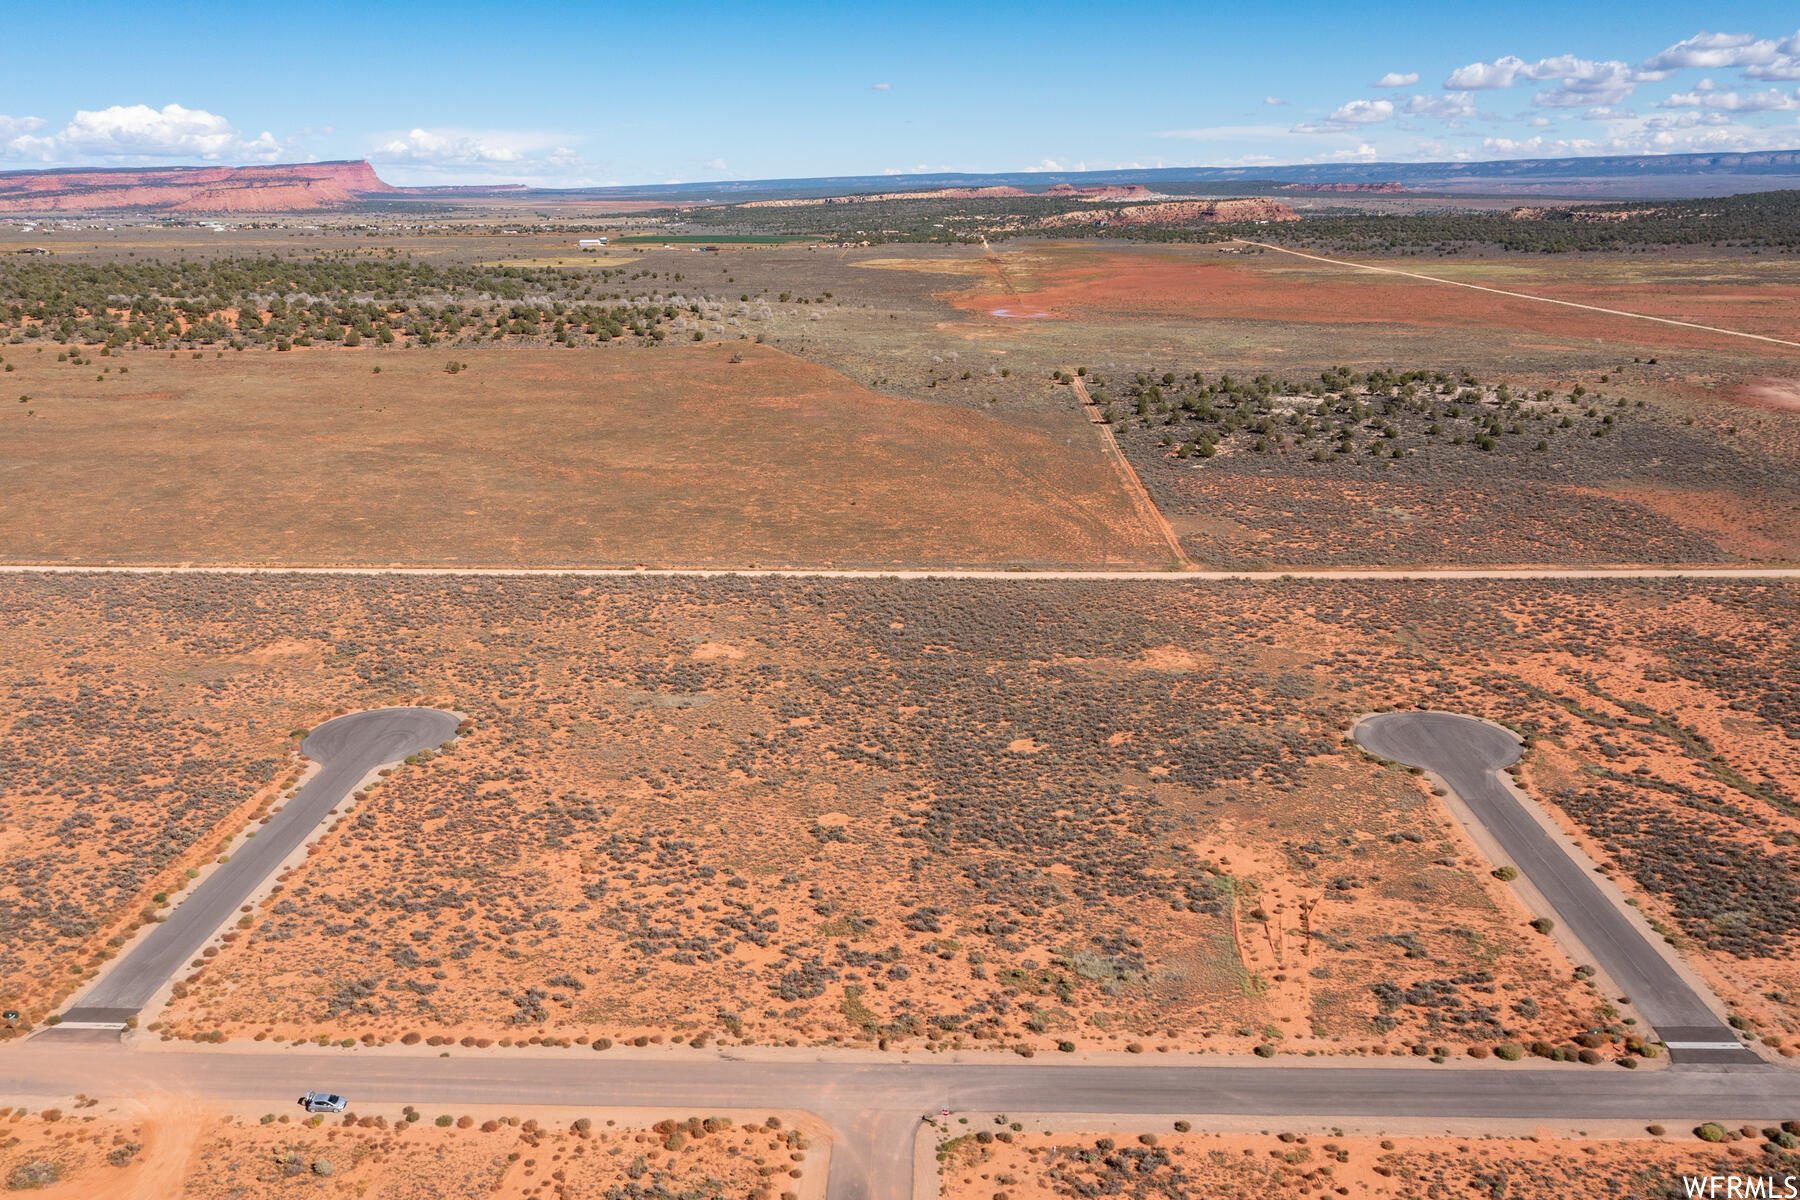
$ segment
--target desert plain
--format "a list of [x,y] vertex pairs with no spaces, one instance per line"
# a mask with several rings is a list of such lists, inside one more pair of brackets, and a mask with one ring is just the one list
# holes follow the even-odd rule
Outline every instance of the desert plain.
[[[1800,558],[1800,412],[1792,256],[1692,247],[1660,254],[1303,257],[1259,238],[1145,245],[1120,239],[623,243],[581,256],[561,232],[394,234],[380,252],[326,220],[323,230],[95,236],[0,275],[0,689],[0,1005],[21,1015],[0,1037],[40,1036],[310,777],[304,735],[343,712],[422,704],[458,714],[458,736],[369,780],[175,978],[123,1037],[142,1054],[542,1055],[1128,1064],[1234,1061],[1509,1070],[1520,1057],[1596,1074],[1670,1069],[1643,1017],[1424,775],[1365,755],[1347,735],[1365,713],[1440,708],[1504,724],[1525,741],[1513,782],[1713,996],[1750,1054],[1784,1067],[1800,1044],[1800,682],[1792,567]],[[49,1194],[273,1195],[301,1177],[328,1194],[598,1194],[822,1195],[820,1172],[787,1181],[795,1120],[711,1113],[476,1115],[457,1107],[313,1124],[206,1110],[178,1135],[116,1107],[87,1119],[73,1102],[8,1114],[0,1172],[55,1163]],[[1790,1147],[1756,1129],[1704,1147],[1687,1131],[1585,1142],[1560,1125],[1535,1142],[1198,1130],[1124,1123],[1111,1132],[944,1131],[943,1196],[1072,1196],[1131,1177],[1139,1195],[1552,1193],[1575,1178],[1619,1191]],[[80,303],[150,263],[212,290],[203,302]]]

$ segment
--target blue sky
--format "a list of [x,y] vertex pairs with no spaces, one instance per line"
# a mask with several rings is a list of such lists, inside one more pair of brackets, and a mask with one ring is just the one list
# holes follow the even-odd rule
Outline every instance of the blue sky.
[[206,6],[170,0],[158,4],[19,4],[2,19],[9,50],[0,78],[0,168],[371,158],[384,178],[403,184],[510,182],[565,186],[930,171],[1004,171],[1371,160],[1424,160],[1800,148],[1800,11],[1790,3],[1395,3],[1378,4],[1014,3],[580,5],[484,3]]

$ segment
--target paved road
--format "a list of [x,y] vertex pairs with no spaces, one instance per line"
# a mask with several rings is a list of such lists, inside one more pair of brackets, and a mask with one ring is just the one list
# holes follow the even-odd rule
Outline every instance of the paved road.
[[1407,1067],[1248,1065],[1193,1066],[1016,1064],[1002,1059],[973,1063],[871,1064],[823,1055],[815,1062],[736,1062],[707,1057],[630,1058],[584,1052],[530,1057],[456,1051],[453,1058],[356,1052],[191,1050],[164,1052],[32,1041],[0,1050],[0,1098],[171,1092],[286,1111],[307,1088],[337,1089],[360,1105],[413,1103],[427,1111],[500,1111],[530,1105],[649,1108],[696,1115],[727,1108],[808,1110],[831,1123],[841,1139],[831,1150],[830,1200],[912,1200],[911,1144],[921,1116],[943,1107],[958,1111],[1252,1115],[1297,1119],[1364,1118],[1442,1122],[1487,1118],[1540,1122],[1622,1119],[1689,1123],[1709,1119],[1766,1123],[1800,1116],[1800,1074],[1765,1065],[1740,1068],[1685,1066],[1642,1072],[1586,1067]]
[[1750,582],[1800,580],[1800,567],[1646,567],[1625,565],[1590,567],[1429,567],[1373,569],[1273,569],[1260,571],[1139,569],[877,568],[384,567],[334,566],[84,566],[45,564],[0,564],[0,575],[67,574],[270,576],[395,576],[503,578],[773,578],[887,580],[952,579],[1002,581],[1073,581],[1197,583],[1235,581],[1277,583],[1289,580],[1358,581],[1527,580],[1651,580],[1682,579]]
[[164,922],[152,929],[64,1012],[64,1024],[72,1032],[87,1026],[119,1026],[145,1006],[199,951],[367,773],[421,750],[438,746],[453,736],[459,720],[453,713],[428,708],[389,708],[345,715],[321,725],[302,742],[301,751],[322,766],[319,772],[221,866],[181,900]]
[[1393,712],[1365,718],[1354,730],[1355,739],[1373,754],[1392,761],[1431,770],[1445,781],[1549,904],[1569,933],[1580,941],[1682,1062],[1745,1062],[1757,1060],[1689,982],[1593,880],[1594,864],[1565,850],[1502,782],[1500,772],[1519,758],[1522,744],[1511,732],[1465,716],[1428,712]]
[[[936,1110],[1233,1115],[1326,1119],[1595,1121],[1778,1120],[1800,1115],[1800,1076],[1738,1052],[1716,1066],[1688,1053],[1662,1071],[1490,1064],[1484,1068],[1254,1064],[1253,1060],[1206,1066],[1016,1064],[1012,1059],[908,1064],[864,1062],[821,1052],[814,1061],[742,1061],[706,1056],[565,1053],[530,1056],[457,1051],[449,1058],[390,1053],[247,1050],[144,1051],[42,1038],[0,1049],[0,1098],[168,1092],[279,1109],[309,1087],[342,1091],[360,1103],[491,1110],[528,1105],[653,1108],[689,1114],[721,1109],[804,1109],[831,1123],[836,1133],[828,1184],[832,1200],[911,1200],[913,1138],[922,1115]],[[1497,772],[1519,756],[1518,740],[1504,730],[1450,714],[1394,713],[1359,724],[1356,738],[1377,755],[1437,771],[1477,815],[1666,1038],[1686,1020],[1708,1038],[1729,1036],[1704,1003],[1501,784]],[[276,839],[273,820],[252,843],[265,858],[260,872],[246,865],[233,895],[218,885],[222,869],[94,990],[140,1006],[205,940],[267,873],[344,794],[369,769],[450,737],[456,718],[430,709],[359,713],[322,726],[302,745],[325,769],[284,809],[286,836]],[[152,952],[153,940],[172,928],[189,931]],[[182,926],[174,919],[192,905],[195,914]]]

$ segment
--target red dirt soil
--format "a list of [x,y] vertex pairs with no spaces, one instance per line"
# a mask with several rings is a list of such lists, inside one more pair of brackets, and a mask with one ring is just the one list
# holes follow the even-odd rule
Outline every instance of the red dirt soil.
[[1747,380],[1728,394],[1730,399],[1750,407],[1776,412],[1789,413],[1800,413],[1800,380],[1762,377]]
[[7,386],[34,395],[31,406],[6,405],[0,468],[32,481],[0,497],[0,558],[51,561],[747,565],[1161,564],[1169,555],[1158,531],[1144,523],[1079,414],[1041,433],[981,413],[883,396],[828,368],[749,342],[714,346],[513,352],[488,348],[457,350],[463,369],[449,376],[436,355],[386,354],[377,374],[351,349],[192,360],[133,355],[129,375],[77,376],[45,355],[22,357]]
[[[1408,278],[1267,254],[1229,260],[1209,260],[1189,252],[1148,253],[1099,247],[1058,245],[1032,248],[1034,288],[1013,294],[970,292],[948,297],[957,308],[984,314],[996,307],[1030,305],[1065,316],[1109,315],[1278,322],[1306,325],[1383,324],[1478,331],[1486,337],[1498,329],[1529,331],[1565,339],[1608,339],[1644,346],[1743,347],[1739,339]],[[1664,300],[1649,292],[1620,293],[1586,286],[1562,298],[1660,315],[1665,308],[1674,319],[1704,321],[1711,315],[1726,326],[1753,313],[1699,311],[1690,298]],[[1759,292],[1759,300],[1800,300],[1800,289],[1774,285]],[[1741,320],[1743,327],[1759,333],[1755,320]]]

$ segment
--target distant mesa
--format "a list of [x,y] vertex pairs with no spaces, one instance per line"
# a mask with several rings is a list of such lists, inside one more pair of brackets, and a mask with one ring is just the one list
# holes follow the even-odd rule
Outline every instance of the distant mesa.
[[0,212],[84,212],[130,210],[145,212],[210,214],[303,212],[340,209],[373,199],[498,194],[525,190],[522,185],[467,188],[398,188],[381,181],[368,161],[336,161],[319,163],[249,166],[83,169],[0,172]]
[[1659,207],[1649,207],[1634,209],[1613,208],[1597,211],[1582,208],[1562,207],[1516,207],[1508,211],[1507,216],[1514,221],[1565,221],[1580,224],[1596,224],[1627,221],[1638,218],[1657,215],[1667,210]]
[[1409,190],[1399,182],[1385,181],[1381,182],[1355,182],[1287,183],[1279,185],[1279,190],[1324,193],[1378,194],[1404,194]]
[[1030,193],[1014,186],[985,186],[981,187],[959,187],[893,192],[875,192],[828,196],[794,197],[747,201],[741,205],[746,208],[785,208],[868,203],[895,200],[988,198],[1024,197]]
[[1186,200],[1149,203],[1058,214],[1042,218],[1037,224],[1044,228],[1103,222],[1119,225],[1169,225],[1235,222],[1287,222],[1301,219],[1295,209],[1285,203],[1265,198]]
[[1142,200],[1151,198],[1156,194],[1141,184],[1107,185],[1080,187],[1067,183],[1059,183],[1047,189],[1044,195],[1092,200]]
[[1036,194],[1049,197],[1104,201],[1130,201],[1150,199],[1157,194],[1139,184],[1116,185],[1112,184],[1080,187],[1067,183],[1059,183],[1037,193],[1012,185],[953,187],[921,190],[851,193],[840,195],[779,198],[747,201],[741,205],[746,208],[784,208],[869,203],[898,200],[1020,198]]

